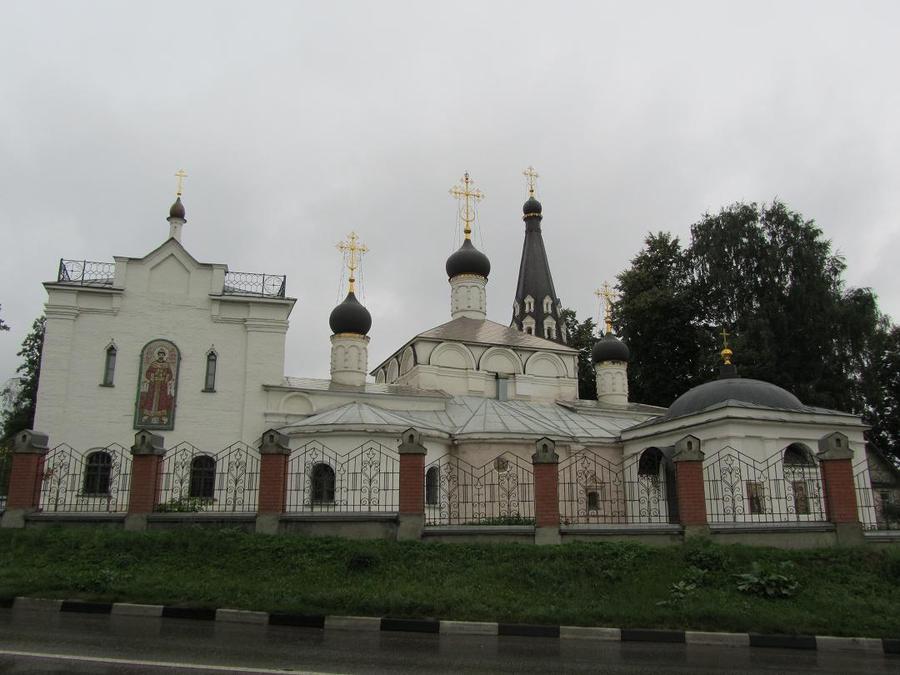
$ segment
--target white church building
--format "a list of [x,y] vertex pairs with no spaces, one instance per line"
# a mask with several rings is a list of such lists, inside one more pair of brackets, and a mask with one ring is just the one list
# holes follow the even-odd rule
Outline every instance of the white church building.
[[473,202],[481,196],[466,175],[457,189],[466,239],[445,263],[451,298],[447,322],[415,334],[374,367],[368,361],[370,314],[355,296],[354,275],[363,249],[354,235],[344,244],[350,266],[348,295],[329,316],[332,331],[331,378],[322,380],[284,374],[285,339],[296,300],[289,296],[285,277],[231,271],[227,265],[199,262],[180,242],[186,219],[180,193],[169,213],[169,237],[146,256],[100,263],[62,259],[57,280],[47,282],[46,331],[34,428],[49,436],[39,510],[125,512],[134,435],[149,432],[164,447],[158,499],[160,511],[254,513],[260,498],[260,446],[277,437],[286,457],[285,514],[393,514],[399,510],[398,444],[404,431],[412,429],[424,451],[423,488],[425,529],[476,526],[527,528],[535,523],[535,443],[557,456],[559,527],[572,538],[598,528],[669,532],[678,527],[674,461],[688,456],[701,458],[707,521],[711,528],[827,526],[819,453],[850,450],[857,481],[860,520],[875,526],[877,506],[861,496],[868,487],[862,421],[855,415],[808,406],[776,385],[738,377],[726,347],[721,377],[684,393],[667,410],[629,400],[627,375],[629,348],[608,329],[591,353],[598,384],[596,401],[578,399],[578,350],[569,347],[541,231],[542,207],[534,195],[533,177],[523,211],[525,238],[511,321],[500,324],[487,318],[489,258],[472,244]]

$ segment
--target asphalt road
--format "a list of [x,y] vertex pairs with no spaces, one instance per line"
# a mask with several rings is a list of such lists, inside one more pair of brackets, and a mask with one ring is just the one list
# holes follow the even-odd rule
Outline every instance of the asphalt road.
[[316,629],[207,622],[177,619],[155,619],[1,609],[0,614],[0,673],[240,673],[297,671],[323,673],[507,673],[588,672],[641,674],[654,673],[868,673],[900,673],[900,657],[854,652],[832,652],[608,642],[512,637],[447,636],[403,633],[324,631]]

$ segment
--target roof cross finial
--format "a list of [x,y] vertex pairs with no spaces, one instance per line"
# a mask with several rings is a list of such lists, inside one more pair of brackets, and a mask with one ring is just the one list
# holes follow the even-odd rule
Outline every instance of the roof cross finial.
[[477,203],[483,199],[484,195],[480,190],[473,187],[474,183],[470,178],[469,173],[465,172],[462,178],[462,184],[452,187],[449,192],[452,196],[461,201],[463,218],[465,225],[464,229],[465,239],[470,240],[472,231],[471,225],[475,218],[475,211],[473,202]]
[[529,195],[533,197],[535,193],[536,183],[536,179],[539,178],[539,175],[533,167],[529,166],[523,171],[523,175],[526,177]]
[[719,335],[721,335],[723,340],[723,348],[720,352],[724,365],[728,366],[732,365],[731,357],[733,356],[733,351],[729,348],[728,339],[732,334],[727,332],[727,331],[724,325]]
[[612,306],[617,294],[607,281],[604,281],[600,288],[595,291],[595,295],[602,299],[604,307],[605,334],[612,334],[613,329],[612,322]]
[[352,230],[346,241],[338,242],[337,247],[345,256],[346,263],[349,270],[349,284],[348,293],[355,293],[355,273],[359,266],[362,255],[369,251],[368,247],[359,241],[358,235]]
[[177,178],[177,187],[176,196],[179,197],[183,194],[183,179],[189,176],[183,169],[180,169],[174,174]]

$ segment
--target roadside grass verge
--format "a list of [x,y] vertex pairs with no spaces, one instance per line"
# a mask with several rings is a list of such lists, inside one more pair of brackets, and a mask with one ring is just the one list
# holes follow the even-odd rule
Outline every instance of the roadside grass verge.
[[[480,545],[369,541],[254,535],[239,531],[196,528],[138,533],[99,529],[52,528],[28,530],[0,530],[0,595],[201,606],[319,614],[360,615],[574,625],[885,637],[900,637],[900,551],[859,547],[796,551],[734,545],[720,546],[700,540],[682,546],[654,547],[622,543],[577,543],[545,547],[511,544]],[[754,593],[738,590],[741,574],[750,574]]]

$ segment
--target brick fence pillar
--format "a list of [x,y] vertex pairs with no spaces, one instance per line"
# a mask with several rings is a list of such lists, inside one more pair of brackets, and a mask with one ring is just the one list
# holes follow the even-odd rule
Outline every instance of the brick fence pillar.
[[825,504],[825,513],[829,521],[835,525],[837,542],[841,544],[858,544],[864,541],[862,527],[859,520],[855,486],[852,468],[853,451],[850,447],[848,437],[840,432],[833,432],[822,437],[818,443],[819,451],[816,455],[820,462]]
[[558,469],[559,457],[555,450],[555,442],[546,437],[537,441],[535,445],[535,452],[532,456],[534,486],[535,544],[557,544],[561,542],[560,529],[558,482]]
[[45,457],[49,448],[49,438],[47,434],[31,430],[24,430],[15,435],[11,463],[6,508],[0,521],[0,526],[7,528],[21,528],[25,526],[25,516],[39,508]]
[[256,527],[258,533],[274,534],[278,532],[281,514],[285,511],[287,482],[287,466],[290,453],[289,441],[286,435],[271,429],[263,433],[259,448],[260,454],[259,494]]
[[132,467],[130,493],[128,511],[125,522],[125,530],[142,530],[147,528],[147,515],[153,512],[159,501],[160,479],[162,460],[165,450],[163,437],[141,428],[135,435],[135,442],[131,448],[132,456]]
[[398,450],[399,456],[399,489],[398,540],[420,540],[424,529],[424,467],[427,450],[421,443],[421,433],[412,427],[403,432]]
[[676,443],[673,458],[676,474],[675,479],[677,498],[679,521],[683,528],[686,537],[709,533],[706,509],[706,501],[703,474],[704,453],[702,452],[700,440],[694,436],[688,435]]

